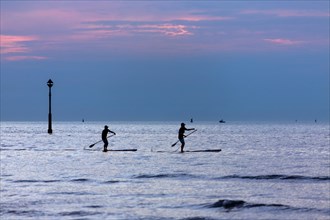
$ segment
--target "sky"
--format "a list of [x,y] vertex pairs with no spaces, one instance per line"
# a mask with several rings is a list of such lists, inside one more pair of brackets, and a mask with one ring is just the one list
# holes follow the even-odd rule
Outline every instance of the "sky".
[[236,1],[90,1],[17,1],[1,0],[0,42],[1,82],[1,121],[48,121],[48,92],[47,81],[52,78],[52,113],[54,121],[108,121],[139,121],[143,120],[162,121],[188,121],[192,117],[196,121],[278,121],[329,121],[329,21],[330,17],[329,0]]

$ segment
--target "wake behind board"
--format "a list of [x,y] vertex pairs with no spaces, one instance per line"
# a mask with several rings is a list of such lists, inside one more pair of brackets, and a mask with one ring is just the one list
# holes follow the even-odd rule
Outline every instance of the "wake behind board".
[[113,151],[117,151],[115,152],[122,151],[137,151],[137,149],[109,149],[105,152]]

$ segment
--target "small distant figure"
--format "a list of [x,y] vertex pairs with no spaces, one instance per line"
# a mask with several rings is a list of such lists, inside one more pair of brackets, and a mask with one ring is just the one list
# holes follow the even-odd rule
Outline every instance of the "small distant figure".
[[193,123],[193,118],[191,118],[190,122]]
[[178,138],[181,143],[181,153],[185,152],[183,151],[185,144],[184,137],[187,137],[184,134],[185,131],[188,130],[186,131],[192,130],[196,130],[193,128],[189,128],[191,129],[186,128],[184,123],[181,123],[181,126],[178,133]]
[[82,122],[85,122],[84,118],[83,120],[82,118]]
[[116,134],[116,133],[110,130],[109,130],[107,125],[105,125],[104,130],[102,132],[102,139],[104,143],[104,148],[103,152],[107,152],[108,143],[107,136],[109,132],[114,134],[115,136]]
[[317,119],[315,119],[315,123],[317,123]]
[[224,123],[226,122],[222,119],[218,122],[220,123]]

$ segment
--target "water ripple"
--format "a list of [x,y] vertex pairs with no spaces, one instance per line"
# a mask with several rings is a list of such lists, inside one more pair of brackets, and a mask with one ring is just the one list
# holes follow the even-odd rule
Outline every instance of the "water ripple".
[[255,208],[261,207],[272,208],[278,210],[278,209],[285,210],[297,211],[308,212],[318,212],[322,213],[327,214],[329,213],[329,209],[320,209],[305,207],[293,207],[288,205],[280,204],[276,204],[270,203],[272,204],[260,203],[250,203],[243,200],[234,200],[222,199],[215,202],[216,203],[206,205],[205,207],[210,208],[222,208],[226,210],[226,211],[230,211],[233,209]]
[[84,211],[73,211],[69,212],[60,212],[59,215],[64,216],[78,216],[76,217],[87,216],[94,215],[103,214],[100,212],[92,212],[88,211],[90,212]]
[[15,183],[49,183],[62,182],[59,180],[16,180],[11,182]]
[[307,181],[305,180],[320,181],[329,181],[330,179],[330,177],[326,176],[314,177],[309,176],[293,175],[264,175],[248,176],[235,175],[231,175],[227,176],[221,177],[215,179],[242,179],[261,180],[302,180]]
[[183,174],[143,174],[135,176],[133,177],[139,179],[158,178],[177,178],[181,177],[188,178],[195,178],[195,176],[193,175],[187,174],[181,173]]
[[249,203],[242,200],[233,200],[221,199],[223,200],[219,200],[213,204],[207,205],[207,207],[212,208],[222,208],[227,209],[240,208],[244,208],[261,207],[265,206],[268,207],[275,207],[286,208],[290,208],[290,206],[279,204],[259,204]]

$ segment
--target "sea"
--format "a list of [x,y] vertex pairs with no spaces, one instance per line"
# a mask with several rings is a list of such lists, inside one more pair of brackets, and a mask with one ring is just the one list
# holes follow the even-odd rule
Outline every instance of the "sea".
[[[1,163],[0,196],[0,218],[4,220],[45,219],[49,220],[84,219],[154,219],[165,220],[169,219],[202,220],[225,219],[330,219],[330,136],[329,123],[316,122],[201,122],[187,123],[186,128],[194,128],[198,130],[186,138],[185,151],[221,149],[221,152],[179,152],[180,142],[173,146],[177,141],[177,133],[181,122],[53,122],[53,134],[47,134],[48,126],[47,122],[1,122],[0,154]],[[118,151],[102,152],[101,132],[106,124],[116,135],[109,138],[109,149],[137,149],[137,151]]]

